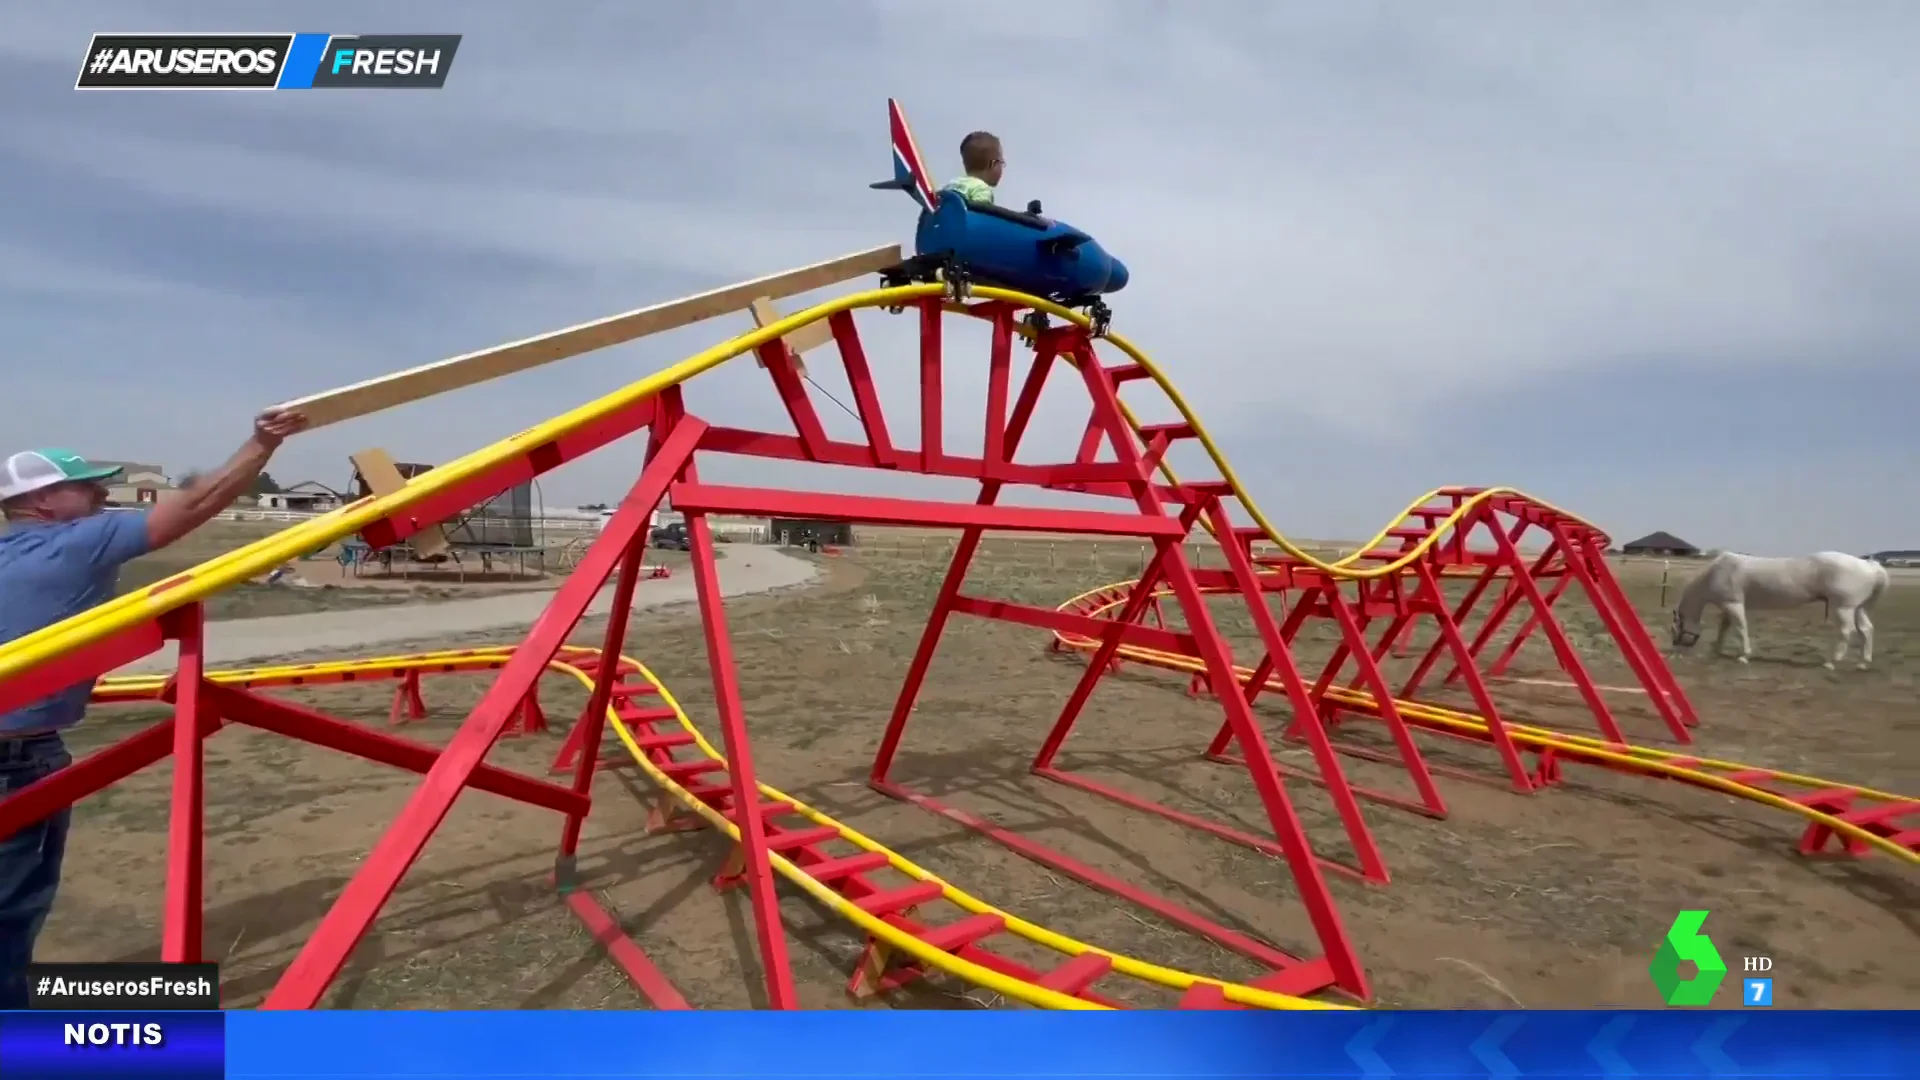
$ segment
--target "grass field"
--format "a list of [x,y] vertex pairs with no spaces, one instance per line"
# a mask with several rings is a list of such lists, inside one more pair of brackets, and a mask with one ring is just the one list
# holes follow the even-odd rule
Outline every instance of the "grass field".
[[[1366,812],[1395,878],[1383,888],[1336,878],[1332,886],[1385,1006],[1657,1006],[1646,963],[1677,910],[1704,907],[1724,955],[1771,955],[1781,1007],[1920,1007],[1920,893],[1910,870],[1883,859],[1819,862],[1792,854],[1798,820],[1724,796],[1579,769],[1562,788],[1527,797],[1491,785],[1441,778],[1452,815],[1440,822],[1373,805]],[[945,540],[897,536],[829,559],[819,588],[727,605],[761,776],[1010,911],[1096,944],[1223,978],[1257,974],[1238,957],[866,788],[864,775],[944,568]],[[903,780],[1286,948],[1311,947],[1286,868],[1264,856],[1028,775],[1025,766],[1081,670],[1029,630],[962,619],[949,629],[896,770]],[[335,986],[330,1004],[359,1007],[641,1007],[641,1001],[555,900],[547,884],[559,819],[478,793],[464,796]],[[209,744],[209,952],[226,966],[230,1003],[257,1003],[417,783],[413,776],[239,729]],[[1753,664],[1682,656],[1675,667],[1703,717],[1700,753],[1910,792],[1920,790],[1920,587],[1895,588],[1878,610],[1879,662],[1869,673],[1819,668],[1828,639],[1815,610],[1755,618]],[[709,832],[646,836],[642,784],[623,774],[600,777],[582,863],[592,885],[696,1006],[761,1005],[745,898],[706,886],[726,850]],[[1261,831],[1259,808],[1244,774],[1198,758],[1220,717],[1217,704],[1185,697],[1174,677],[1133,670],[1103,681],[1061,763],[1179,807]],[[162,765],[80,806],[64,891],[40,950],[44,959],[117,959],[155,955],[170,771]],[[1048,604],[1137,570],[1135,546],[989,542],[968,591]],[[841,986],[862,941],[801,895],[782,892],[804,1006],[848,1007]],[[637,614],[627,650],[651,664],[711,734],[715,729],[700,629],[683,611]],[[1500,688],[1509,719],[1591,730],[1573,692],[1530,683]],[[503,742],[490,761],[542,771],[584,695],[552,680],[553,734]],[[411,731],[443,740],[487,685],[484,677],[457,676],[426,684],[433,715]],[[362,686],[286,691],[289,696],[371,724],[385,724],[388,689]],[[1573,608],[1566,620],[1601,683],[1631,682],[1594,619]],[[1320,789],[1296,782],[1289,788],[1320,849],[1344,856],[1346,843]],[[896,1007],[998,1006],[988,994],[935,980],[888,999]],[[102,745],[152,718],[151,709],[101,709],[76,738],[76,751]],[[1643,616],[1665,641],[1655,564],[1627,564],[1622,572]],[[1615,700],[1636,740],[1658,743],[1661,731],[1642,701]],[[1434,746],[1430,757],[1493,775],[1490,753]],[[1524,653],[1514,675],[1553,676],[1544,641]],[[1215,613],[1246,653],[1250,623],[1221,603]],[[1354,779],[1390,787],[1394,774],[1354,761]],[[1320,626],[1302,656],[1317,661],[1332,635]],[[1286,709],[1269,698],[1262,713],[1271,731],[1285,722]],[[587,624],[573,640],[597,644],[598,624]],[[480,644],[451,638],[417,648]]]

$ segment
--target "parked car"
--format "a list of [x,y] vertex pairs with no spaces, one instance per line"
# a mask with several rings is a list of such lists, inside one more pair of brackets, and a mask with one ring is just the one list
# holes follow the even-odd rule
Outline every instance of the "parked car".
[[673,522],[653,529],[649,535],[649,545],[659,550],[678,550],[687,551],[691,549],[691,541],[684,522]]

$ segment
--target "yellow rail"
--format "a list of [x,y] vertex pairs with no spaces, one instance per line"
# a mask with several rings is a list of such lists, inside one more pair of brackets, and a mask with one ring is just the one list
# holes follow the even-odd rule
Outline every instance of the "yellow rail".
[[[720,344],[598,399],[427,472],[390,495],[370,497],[231,551],[163,582],[133,592],[0,647],[0,682],[163,614],[249,580],[511,461],[523,449],[568,435],[772,341],[839,312],[868,308],[890,308],[944,293],[944,285],[926,284],[866,291],[825,302]],[[1304,563],[1341,578],[1368,579],[1398,575],[1484,502],[1517,496],[1588,529],[1591,523],[1511,488],[1485,488],[1434,525],[1429,536],[1391,562],[1359,566],[1360,554],[1386,540],[1387,534],[1438,494],[1438,488],[1408,506],[1352,556],[1324,562],[1283,535],[1253,503],[1222,451],[1165,372],[1122,335],[1104,339],[1142,368],[1192,429],[1224,480],[1270,542]],[[764,784],[761,790],[867,851],[885,853],[893,867],[918,880],[939,882],[946,898],[964,910],[1003,916],[1009,932],[1069,956],[1092,951],[1111,959],[1115,973],[1180,990],[1202,982],[1220,986],[1227,999],[1246,1006],[1285,1009],[1339,1008],[1176,971],[1079,942],[1010,915],[958,889],[889,849]],[[778,872],[874,937],[933,967],[1031,1005],[1085,1009],[1089,1003],[1001,975],[929,946],[857,908],[784,858],[774,855]],[[1839,820],[1722,778],[1528,729],[1519,734],[1539,746],[1564,745],[1592,757],[1608,756],[1791,810],[1882,848],[1885,842]],[[652,766],[616,717],[614,731],[652,779],[716,827],[736,836],[734,825]],[[1040,298],[997,288],[976,287],[977,297],[1011,302],[1087,328],[1087,317]],[[361,669],[438,666],[459,655],[483,665],[488,655],[457,651],[350,662]],[[723,761],[652,674],[636,663],[706,754]],[[271,678],[273,672],[326,671],[329,665],[280,666],[214,674],[223,681]],[[1432,722],[1473,730],[1477,719],[1423,706]],[[162,679],[103,680],[104,691],[156,686]],[[580,670],[558,661],[557,668],[585,680]],[[1160,468],[1171,483],[1179,478],[1164,461]],[[1123,403],[1128,421],[1138,428],[1137,416]],[[1912,862],[1911,852],[1893,851]]]
[[[759,784],[758,791],[770,800],[786,803],[817,825],[833,829],[844,840],[865,851],[885,855],[891,867],[915,880],[940,884],[943,898],[970,914],[994,914],[1003,920],[1006,932],[1069,957],[1091,952],[1109,958],[1112,973],[1181,992],[1199,984],[1218,986],[1227,1000],[1247,1007],[1282,1010],[1339,1010],[1349,1008],[1194,975],[1088,944],[1023,919],[978,898],[847,825],[769,785]],[[775,871],[864,932],[924,964],[1014,1000],[1042,1008],[1089,1010],[1102,1006],[1002,974],[932,946],[864,910],[778,853],[768,854]],[[225,685],[299,676],[320,676],[453,668],[469,663],[476,668],[498,665],[513,654],[513,648],[449,650],[322,663],[211,671],[207,678]],[[655,766],[619,718],[616,708],[608,707],[608,721],[624,746],[653,782],[734,841],[739,839],[738,827]],[[725,763],[725,756],[704,736],[663,682],[642,663],[624,657],[655,690],[700,751],[713,760]],[[165,684],[165,677],[129,676],[101,680],[95,692],[127,695],[158,692]],[[548,664],[548,670],[569,675],[591,690],[594,677],[565,659],[596,655],[598,650],[570,648]]]
[[[1836,816],[1762,789],[1717,775],[1705,769],[1766,771],[1774,779],[1812,788],[1848,788],[1865,797],[1883,801],[1909,801],[1907,797],[1820,778],[1765,769],[1739,763],[1694,757],[1648,747],[1614,744],[1604,740],[1507,722],[1504,726],[1516,743],[1535,750],[1550,749],[1617,765],[1625,765],[1792,813],[1911,864],[1920,865],[1920,854]],[[1482,716],[1424,703],[1395,699],[1401,714],[1468,735],[1487,735],[1490,727]],[[1120,645],[1120,658],[1187,673],[1204,673],[1204,663],[1181,654],[1139,646]],[[1059,606],[1094,618],[1126,602],[1125,593],[1089,608],[1079,606],[1102,593],[1123,588],[1130,582],[1118,582],[1080,594]],[[1327,698],[1362,709],[1376,704],[1370,692],[1330,686]],[[1100,643],[1084,636],[1055,632],[1061,644],[1086,652],[1096,648]],[[1243,684],[1253,677],[1252,668],[1236,667],[1236,676]],[[1150,595],[1168,598],[1172,591],[1160,587]],[[1269,686],[1282,687],[1278,678],[1269,677]],[[1695,765],[1677,764],[1684,759]]]
[[[1448,515],[1433,524],[1428,535],[1393,560],[1370,566],[1358,566],[1365,554],[1387,539],[1388,534],[1446,489],[1434,488],[1413,501],[1352,554],[1328,562],[1296,544],[1271,523],[1248,493],[1222,451],[1184,396],[1154,361],[1122,335],[1109,332],[1104,338],[1142,368],[1190,427],[1236,498],[1270,542],[1296,559],[1329,575],[1348,580],[1376,579],[1396,575],[1422,557],[1448,531],[1485,503],[1498,498],[1519,498],[1605,538],[1606,534],[1590,521],[1518,489],[1507,487],[1489,487],[1466,499]],[[998,289],[974,287],[973,294],[1025,304],[1064,318],[1084,328],[1092,328],[1088,317],[1035,298]],[[1181,480],[1164,454],[1156,467],[1172,486]],[[1143,426],[1138,416],[1124,400],[1118,402],[1124,418],[1136,432]],[[1032,341],[1038,333],[1025,323],[1015,323],[1015,332]],[[1213,534],[1212,523],[1203,519],[1200,525]]]
[[[394,493],[363,499],[217,557],[165,581],[129,593],[59,623],[0,646],[0,681],[128,628],[261,575],[283,563],[363,530],[376,522],[509,461],[524,447],[540,445],[606,418],[771,341],[839,312],[868,308],[888,308],[945,292],[942,285],[913,285],[862,292],[828,301],[720,344],[596,400],[425,473]],[[1469,512],[1490,499],[1517,495],[1577,522],[1581,519],[1510,488],[1487,488],[1435,525],[1432,535],[1393,561],[1363,568],[1353,565],[1360,553],[1330,562],[1322,561],[1286,538],[1264,517],[1243,488],[1218,446],[1165,373],[1123,336],[1105,338],[1143,368],[1191,426],[1226,481],[1271,541],[1299,560],[1342,578],[1363,579],[1395,575],[1422,555]],[[1037,297],[998,288],[976,287],[973,295],[1020,304],[1085,327],[1091,325],[1086,316]],[[1389,523],[1365,546],[1369,549],[1434,494],[1430,492]],[[1162,463],[1164,474],[1176,480],[1171,468]]]

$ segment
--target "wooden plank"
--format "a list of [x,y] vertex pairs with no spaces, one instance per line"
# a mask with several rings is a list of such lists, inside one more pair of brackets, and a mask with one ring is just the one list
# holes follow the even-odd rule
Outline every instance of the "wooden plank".
[[[834,339],[829,322],[823,318],[783,337],[797,369],[802,375],[806,374],[805,353]],[[783,318],[769,297],[758,297],[748,306],[757,327],[763,328]],[[765,365],[756,358],[756,362]]]
[[[407,482],[391,457],[384,449],[372,448],[349,456],[351,461],[371,492],[377,496],[384,496],[400,490]],[[443,530],[437,523],[414,534],[408,540],[417,556],[423,558],[433,558],[444,554],[451,548]]]
[[791,296],[874,273],[903,261],[899,245],[888,245],[632,311],[288,401],[279,406],[304,411],[311,427],[325,426],[530,369],[588,352],[738,311],[759,297],[776,298]]

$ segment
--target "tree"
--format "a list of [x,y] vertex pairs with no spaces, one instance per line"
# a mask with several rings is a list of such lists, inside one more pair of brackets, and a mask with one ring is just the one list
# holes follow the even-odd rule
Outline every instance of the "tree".
[[175,485],[179,490],[188,490],[197,486],[202,478],[202,473],[197,470],[189,470],[178,478]]
[[248,490],[248,494],[256,495],[278,493],[284,489],[272,478],[269,472],[263,470],[256,478]]

